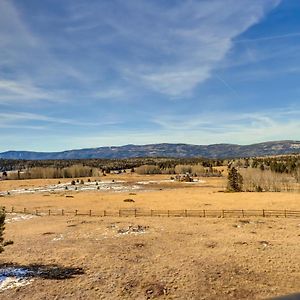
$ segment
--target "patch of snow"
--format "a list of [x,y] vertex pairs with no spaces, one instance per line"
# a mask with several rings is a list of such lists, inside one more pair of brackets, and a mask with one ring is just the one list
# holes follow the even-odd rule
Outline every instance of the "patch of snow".
[[174,183],[175,181],[176,180],[168,179],[166,180],[156,180],[144,181],[140,181],[136,183],[138,184],[145,185],[149,184],[153,184],[168,183]]
[[28,220],[37,217],[34,215],[28,214],[12,213],[8,213],[6,214],[5,223],[11,223],[15,222]]
[[[117,192],[122,191],[126,192],[132,190],[140,189],[140,187],[136,185],[132,186],[128,186],[124,185],[125,181],[121,180],[116,181],[109,181],[91,182],[87,182],[83,184],[79,184],[73,185],[71,183],[60,183],[60,184],[37,187],[14,189],[9,191],[9,194],[19,194],[40,193],[53,192],[82,191],[98,191],[96,190],[105,191],[115,191]],[[0,195],[4,196],[8,193],[3,191],[0,194]]]
[[64,239],[64,237],[61,233],[60,235],[52,239],[52,241],[59,241]]
[[206,182],[202,180],[200,180],[195,179],[191,182],[184,182],[182,183],[191,184],[204,183]]
[[[112,181],[106,180],[107,181],[90,182],[86,182],[83,184],[76,183],[75,185],[72,185],[71,182],[67,183],[54,184],[45,186],[15,189],[11,190],[7,192],[4,191],[0,192],[0,196],[23,194],[38,193],[45,193],[68,192],[91,191],[104,191],[125,192],[129,192],[135,190],[143,189],[142,185],[158,184],[169,183],[173,183],[178,182],[169,178],[165,180],[158,180],[140,181],[133,185],[129,184],[123,180],[116,180]],[[191,183],[203,183],[206,181],[196,179]]]
[[32,275],[32,271],[29,270],[25,268],[19,268],[7,267],[9,268],[0,269],[0,291],[3,291],[9,289],[28,285],[33,282],[33,279],[29,277]]
[[300,149],[300,144],[292,144],[291,143],[290,148],[295,149]]

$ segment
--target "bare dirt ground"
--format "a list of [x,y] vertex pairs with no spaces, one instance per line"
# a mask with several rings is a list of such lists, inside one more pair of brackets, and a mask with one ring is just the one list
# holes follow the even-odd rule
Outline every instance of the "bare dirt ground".
[[[55,216],[31,216],[16,214],[7,214],[6,237],[14,241],[14,245],[8,246],[0,258],[0,299],[263,299],[300,291],[300,219],[268,218],[167,218],[161,217],[131,218]],[[225,179],[211,178],[195,184],[157,182],[146,184],[147,188],[136,192],[94,191],[80,192],[70,191],[55,193],[41,193],[10,195],[0,198],[0,205],[39,208],[115,209],[127,207],[151,209],[286,209],[299,209],[300,194],[294,193],[239,193],[231,194],[220,192],[225,186]],[[57,183],[57,180],[0,182],[0,190],[5,191],[23,186],[30,187]],[[135,185],[137,181],[162,181],[170,176],[149,176],[126,175],[123,179]],[[12,282],[1,283],[1,270],[9,270],[7,276],[18,278],[17,269],[20,274],[19,281],[14,286]],[[127,203],[122,200],[130,197],[136,201]],[[114,180],[121,177],[115,176],[104,180]],[[66,198],[71,194],[74,198]]]

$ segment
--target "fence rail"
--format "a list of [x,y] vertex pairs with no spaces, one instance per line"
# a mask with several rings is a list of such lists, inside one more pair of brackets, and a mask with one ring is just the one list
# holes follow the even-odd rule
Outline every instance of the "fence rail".
[[147,210],[135,209],[105,210],[100,211],[96,210],[58,209],[35,209],[10,207],[10,209],[6,207],[5,209],[6,213],[13,213],[32,214],[42,216],[48,215],[49,216],[93,216],[104,217],[108,216],[115,217],[198,217],[205,218],[212,217],[219,218],[252,217],[260,217],[295,218],[300,218],[300,211],[294,210],[269,210],[265,209],[259,210],[205,210]]

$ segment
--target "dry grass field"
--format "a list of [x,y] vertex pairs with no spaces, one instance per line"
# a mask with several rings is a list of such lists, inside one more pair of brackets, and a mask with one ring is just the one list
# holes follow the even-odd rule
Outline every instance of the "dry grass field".
[[[3,283],[0,274],[0,299],[264,299],[300,291],[300,219],[292,218],[212,218],[120,217],[58,216],[34,216],[18,214],[7,214],[6,237],[15,241],[0,256],[1,270],[9,270],[6,277],[17,278],[17,282]],[[84,211],[116,210],[125,208],[150,209],[280,209],[299,210],[300,194],[295,192],[269,193],[223,193],[226,182],[224,178],[202,178],[199,182],[191,183],[170,182],[168,175],[139,176],[135,174],[108,175],[100,181],[122,181],[120,189],[76,191],[75,190],[43,191],[32,193],[11,193],[7,196],[7,191],[40,187],[56,184],[58,180],[42,180],[4,181],[0,182],[0,189],[3,193],[0,203],[8,208],[12,206],[20,208],[24,207],[34,209],[76,209]],[[131,187],[137,185],[141,187],[132,191]],[[135,202],[124,202],[128,197]],[[71,180],[60,180],[67,183]],[[20,272],[17,277],[16,270]]]

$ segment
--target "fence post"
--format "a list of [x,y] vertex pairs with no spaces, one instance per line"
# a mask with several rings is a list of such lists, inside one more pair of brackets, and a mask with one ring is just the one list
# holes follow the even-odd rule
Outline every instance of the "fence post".
[[242,216],[245,217],[244,210],[242,210]]
[[92,216],[92,212],[93,211],[89,210],[89,216]]
[[75,212],[75,216],[77,216],[78,210],[76,208]]
[[49,217],[51,214],[51,210],[49,208],[48,213]]
[[222,210],[222,218],[226,217],[225,216],[224,210]]
[[203,213],[203,217],[206,217],[206,213],[204,208]]
[[62,212],[62,216],[64,216],[64,210],[63,208],[61,214]]
[[137,210],[135,208],[135,218],[137,215]]
[[121,210],[119,210],[119,217],[121,217]]
[[14,210],[14,207],[12,207],[11,211],[13,214]]
[[36,215],[38,215],[38,210],[36,208]]
[[167,214],[168,212],[168,217],[170,217],[170,213],[168,209]]
[[105,218],[106,214],[106,210],[103,211],[103,215]]
[[287,216],[286,209],[285,211],[284,209],[284,213],[285,219]]
[[185,217],[187,217],[187,210],[185,210]]
[[262,216],[265,217],[265,210],[263,208],[262,212]]
[[26,208],[24,208],[24,213],[26,213]]

